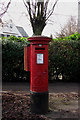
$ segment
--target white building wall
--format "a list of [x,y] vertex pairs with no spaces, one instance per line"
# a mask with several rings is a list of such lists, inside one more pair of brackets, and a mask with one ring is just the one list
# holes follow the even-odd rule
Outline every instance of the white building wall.
[[22,36],[12,21],[13,20],[9,20],[9,21],[2,24],[0,24],[0,34],[3,34],[5,36],[11,35],[15,36],[19,37],[18,36],[22,37]]

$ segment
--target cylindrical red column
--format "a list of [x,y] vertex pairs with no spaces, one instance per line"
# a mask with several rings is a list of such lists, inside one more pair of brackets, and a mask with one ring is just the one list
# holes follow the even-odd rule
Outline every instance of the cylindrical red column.
[[30,59],[30,63],[32,64],[30,64],[31,80],[31,85],[30,89],[31,93],[31,111],[34,113],[44,113],[48,111],[48,45],[51,40],[51,38],[39,36],[34,36],[29,38],[28,37],[28,41],[30,41],[31,46],[30,51],[31,49],[30,54],[31,58]]

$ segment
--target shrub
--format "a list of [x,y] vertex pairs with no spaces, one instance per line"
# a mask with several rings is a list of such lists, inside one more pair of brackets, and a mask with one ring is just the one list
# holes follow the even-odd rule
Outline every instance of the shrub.
[[60,75],[61,77],[62,75],[62,79],[65,80],[79,80],[80,72],[80,34],[77,33],[68,37],[64,37],[63,39],[59,38],[55,39],[52,40],[49,47],[49,79],[51,80],[55,79],[58,80]]
[[[80,34],[76,33],[72,35],[67,37],[62,38],[52,39],[52,40],[49,45],[49,79],[50,81],[55,79],[58,80],[61,78],[58,76],[62,76],[62,79],[71,81],[70,80],[74,81],[79,80],[80,74]],[[11,36],[8,38],[2,37],[2,73],[3,81],[25,81],[23,80],[29,81],[30,79],[30,73],[24,71],[24,45],[27,45],[28,43],[27,38],[19,38],[12,36]]]
[[28,43],[27,39],[25,38],[18,38],[14,36],[11,36],[8,38],[3,37],[2,40],[2,75],[3,81],[21,81],[25,79],[27,74],[27,78],[28,77],[30,76],[28,74],[30,73],[26,74],[25,74],[24,67],[24,45],[27,45]]

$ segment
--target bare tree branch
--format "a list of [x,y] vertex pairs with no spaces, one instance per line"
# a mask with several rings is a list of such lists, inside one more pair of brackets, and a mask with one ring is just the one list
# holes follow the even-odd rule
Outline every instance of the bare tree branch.
[[62,37],[60,38],[66,37],[75,33],[76,32],[78,32],[78,24],[75,18],[71,16],[68,20],[67,24],[65,24],[63,28],[61,25],[61,31],[60,32],[56,32],[56,37]]
[[23,2],[25,6],[26,7],[28,12],[29,12],[28,6],[27,5],[24,0],[23,1]]
[[46,16],[48,6],[49,0],[47,0],[44,5],[44,16]]
[[44,11],[44,2],[42,2],[41,5],[41,14],[43,17]]
[[23,0],[25,6],[28,12],[30,19],[31,24],[33,29],[33,33],[35,34],[39,34],[40,35],[41,34],[43,30],[46,25],[47,22],[49,18],[52,14],[56,5],[58,1],[59,0],[55,0],[57,1],[55,2],[50,10],[48,10],[49,0],[47,0],[44,2],[45,1],[33,0]]
[[[26,2],[23,0],[24,4],[27,9],[28,13],[30,17],[31,20],[35,14],[35,11],[34,12],[33,7],[35,10],[35,5],[32,3],[34,2],[30,3],[30,0],[27,2]],[[32,5],[32,9],[31,7]]]
[[59,0],[56,0],[56,1],[53,6],[51,10],[48,12],[48,16],[46,16],[46,22],[49,18],[53,13],[54,9],[56,5]]
[[[2,6],[0,13],[1,11],[0,16],[1,18],[7,11],[11,2],[11,0],[10,0],[7,5],[7,6],[3,8]],[[0,3],[3,4],[4,6],[4,3]]]

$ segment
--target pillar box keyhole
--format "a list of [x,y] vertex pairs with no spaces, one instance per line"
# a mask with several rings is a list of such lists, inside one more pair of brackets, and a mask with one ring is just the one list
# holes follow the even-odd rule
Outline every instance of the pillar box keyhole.
[[48,37],[38,36],[35,36],[28,38],[28,41],[30,41],[30,44],[29,45],[24,47],[24,70],[29,71],[30,71],[31,78],[30,89],[30,102],[31,100],[30,108],[32,113],[36,113],[43,114],[47,112],[48,112],[48,93],[49,95],[48,90],[48,45],[51,40],[52,39]]

